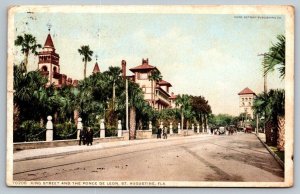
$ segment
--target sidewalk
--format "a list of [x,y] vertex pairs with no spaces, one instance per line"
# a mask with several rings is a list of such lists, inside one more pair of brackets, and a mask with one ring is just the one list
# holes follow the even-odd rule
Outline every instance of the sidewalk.
[[266,135],[263,133],[260,133],[256,134],[258,138],[261,142],[266,148],[275,159],[280,165],[284,170],[284,165],[285,167],[283,160],[269,147],[266,143]]
[[94,151],[94,150],[111,148],[118,147],[128,146],[138,144],[150,143],[155,142],[161,142],[185,138],[195,138],[211,136],[210,134],[194,134],[196,135],[175,137],[169,136],[167,140],[163,139],[154,139],[132,140],[127,140],[121,141],[109,142],[94,144],[92,146],[80,145],[82,146],[77,145],[73,146],[57,147],[48,148],[36,149],[23,150],[18,152],[15,152],[13,155],[14,162],[19,161],[44,158],[56,156],[73,154],[83,152]]

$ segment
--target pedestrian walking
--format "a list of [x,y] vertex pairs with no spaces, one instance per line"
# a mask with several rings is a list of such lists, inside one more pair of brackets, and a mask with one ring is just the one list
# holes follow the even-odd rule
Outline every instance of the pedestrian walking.
[[168,130],[166,126],[163,131],[163,139],[167,139],[167,134]]
[[89,126],[87,129],[87,146],[92,145],[93,139],[93,131]]
[[157,139],[161,139],[161,137],[162,129],[160,128],[158,128],[157,133]]
[[81,145],[81,142],[84,146],[85,144],[85,131],[82,129],[80,129],[79,140],[79,145]]

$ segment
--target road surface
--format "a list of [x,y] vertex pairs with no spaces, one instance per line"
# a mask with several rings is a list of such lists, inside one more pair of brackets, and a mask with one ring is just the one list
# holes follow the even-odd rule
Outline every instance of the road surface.
[[284,180],[284,172],[280,166],[271,155],[253,134],[238,134],[231,136],[195,136],[178,138],[174,139],[170,138],[164,141],[155,140],[150,142],[121,147],[110,148],[58,156],[14,162],[14,180],[26,180],[62,181],[66,180],[71,181],[88,181],[92,180],[99,181],[192,181],[222,181],[279,182]]

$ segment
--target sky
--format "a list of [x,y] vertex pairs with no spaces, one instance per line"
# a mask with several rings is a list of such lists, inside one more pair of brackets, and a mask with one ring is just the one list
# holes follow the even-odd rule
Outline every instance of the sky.
[[[17,13],[15,17],[15,36],[29,33],[36,37],[38,43],[43,45],[49,32],[47,26],[51,25],[50,33],[52,37],[56,51],[60,56],[60,72],[74,79],[82,79],[84,65],[78,51],[81,45],[89,45],[94,52],[93,60],[87,64],[87,74],[91,74],[96,60],[95,54],[98,56],[98,63],[101,71],[107,70],[109,66],[121,66],[121,60],[127,60],[127,74],[132,74],[128,69],[140,65],[143,58],[149,58],[149,64],[158,67],[164,79],[172,84],[171,92],[178,94],[202,95],[208,100],[214,114],[224,113],[234,115],[239,115],[239,100],[238,93],[247,86],[256,93],[263,92],[262,57],[257,55],[266,52],[272,43],[276,43],[276,35],[285,33],[285,23],[284,16],[275,16],[267,18],[255,17],[250,17],[242,15],[218,14],[211,15],[199,14],[162,14],[124,13],[120,14],[110,13]],[[284,88],[284,80],[280,80],[278,71],[274,71],[268,78],[268,88]],[[13,51],[15,56],[14,63],[19,64],[24,57],[17,46]],[[37,69],[38,57],[30,56],[28,69],[33,70]]]

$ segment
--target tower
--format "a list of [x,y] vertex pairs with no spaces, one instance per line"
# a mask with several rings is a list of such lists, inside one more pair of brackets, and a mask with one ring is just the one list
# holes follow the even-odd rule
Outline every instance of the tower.
[[95,74],[100,72],[100,69],[97,61],[98,59],[98,55],[96,55],[96,62],[94,66],[93,71],[92,73]]
[[252,110],[253,102],[254,98],[256,95],[252,90],[247,87],[246,88],[242,90],[242,91],[238,93],[239,97],[239,112],[240,114],[245,113],[247,120],[248,118],[253,119],[253,108]]
[[59,55],[55,52],[55,48],[53,43],[52,38],[50,34],[50,29],[47,37],[43,49],[42,47],[42,51],[38,53],[39,60],[38,64],[38,68],[44,76],[48,78],[48,82],[47,85],[49,85],[53,83],[58,86],[61,75],[60,76]]

